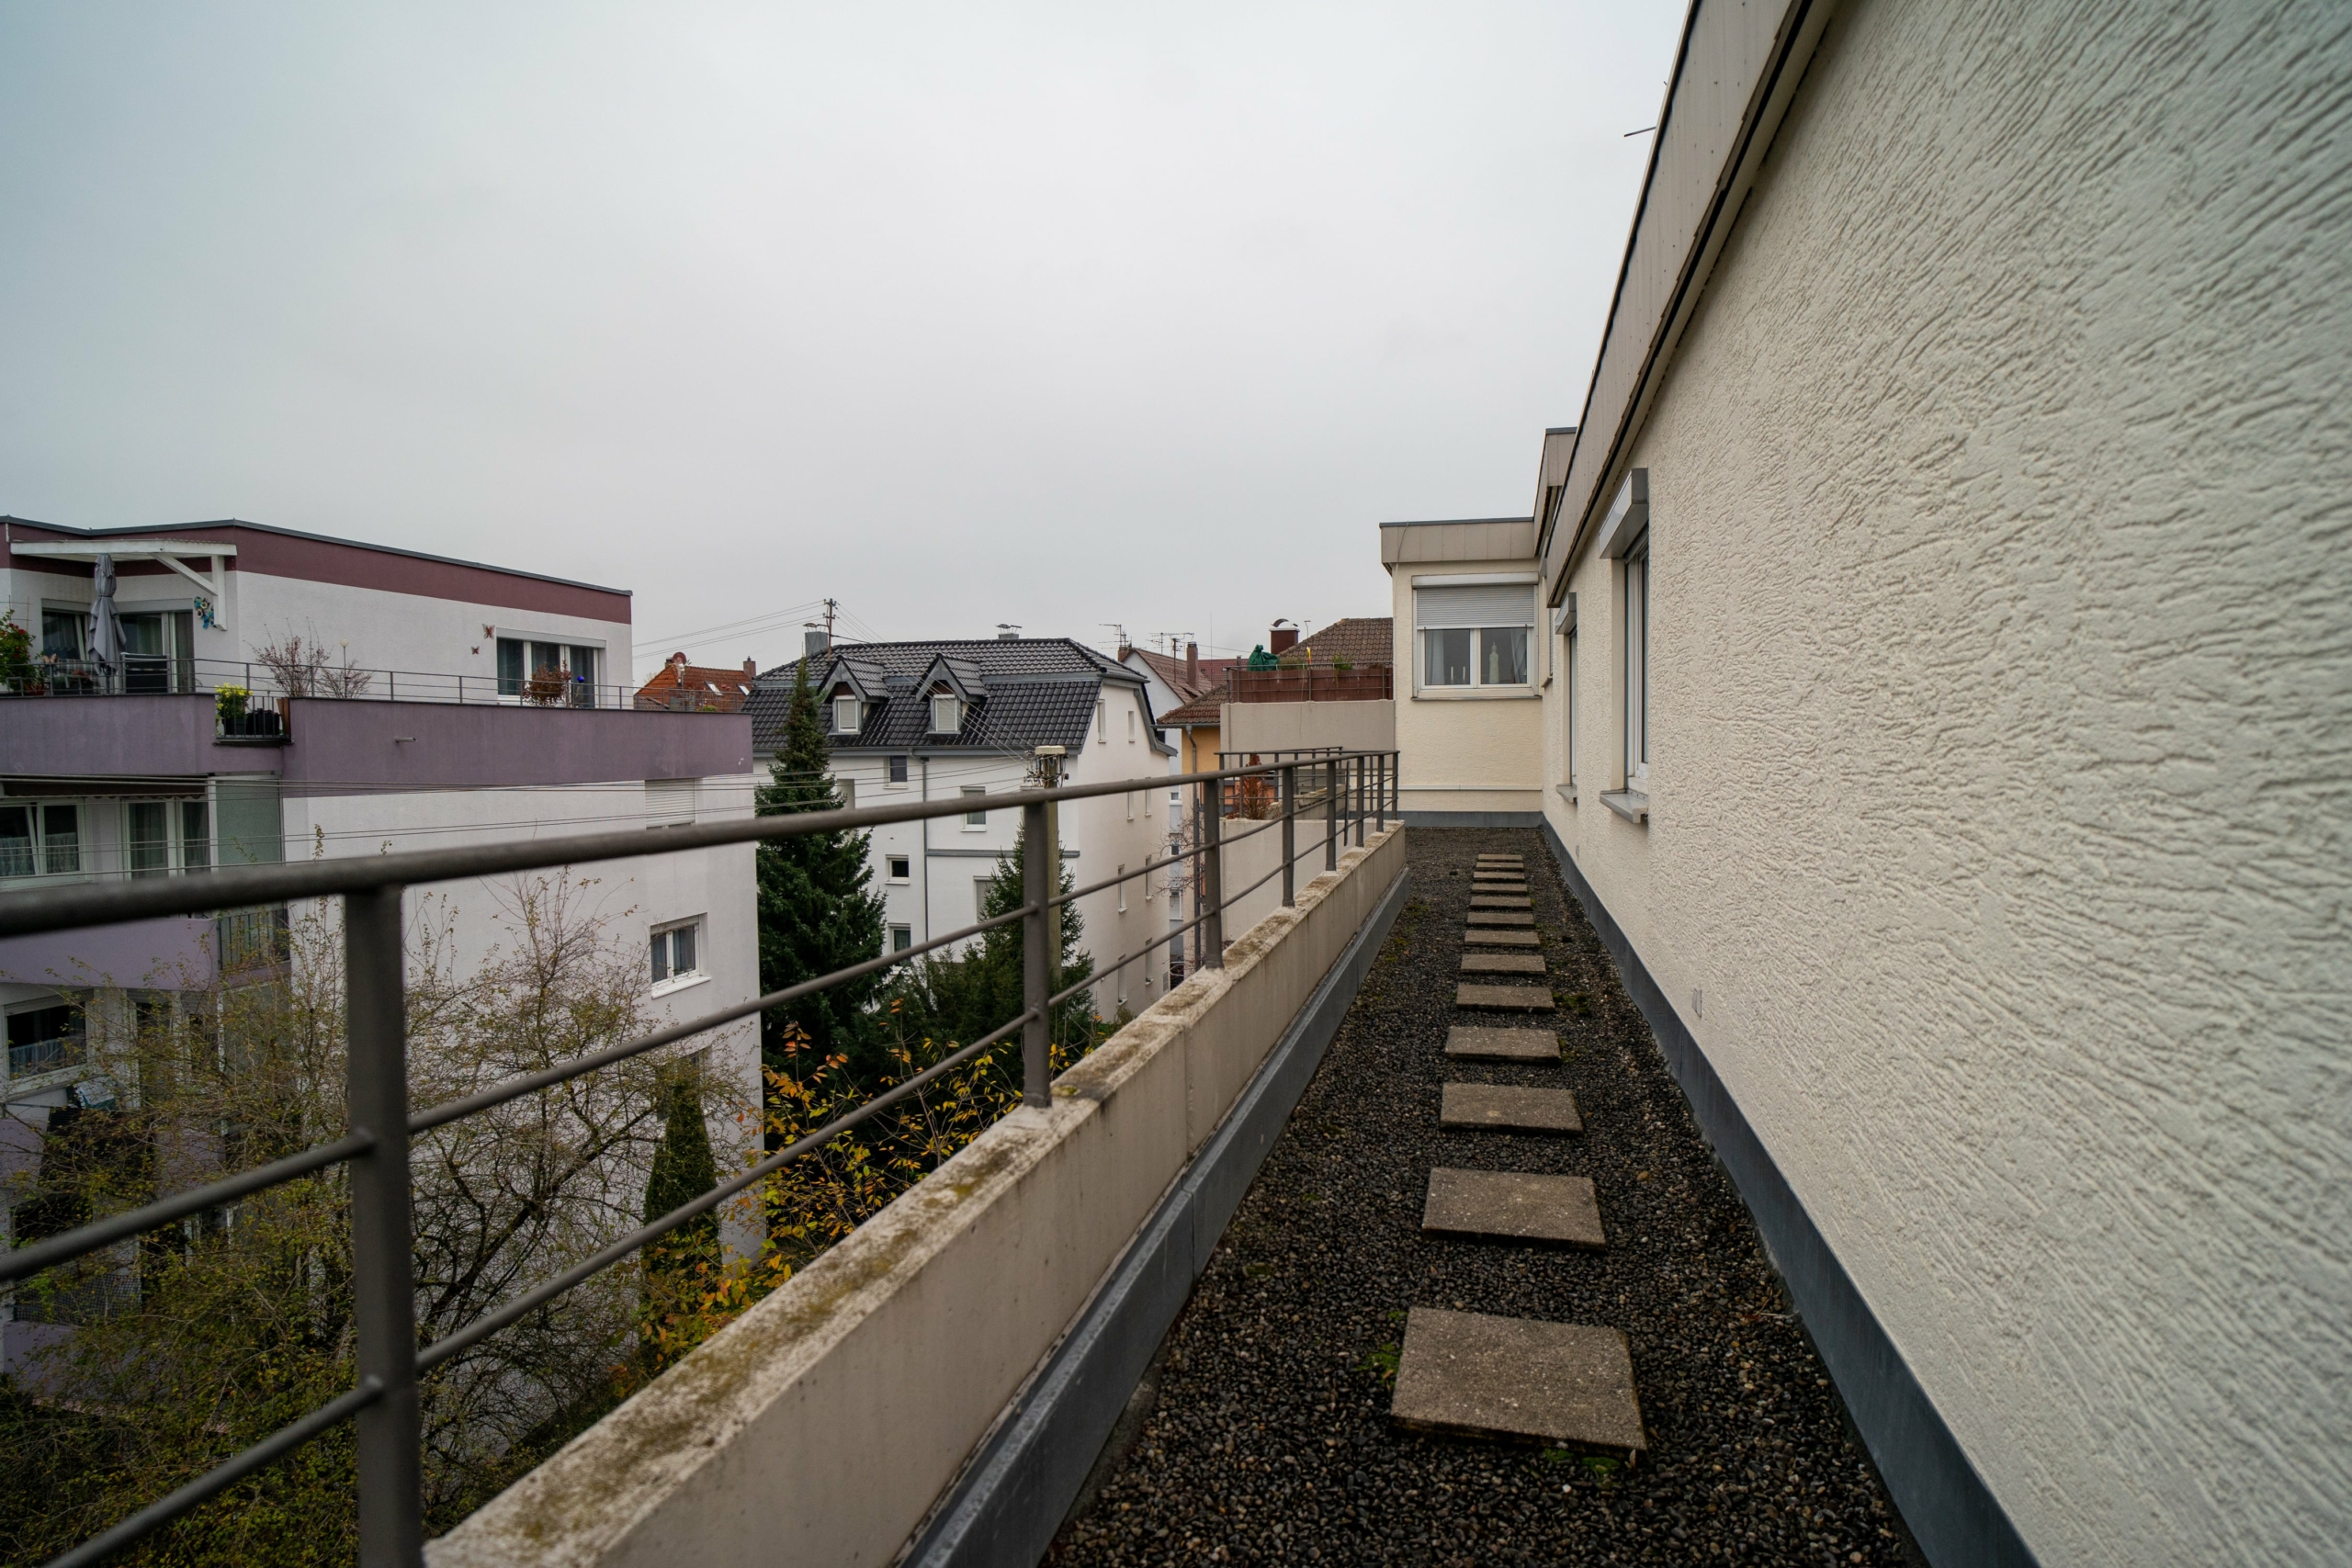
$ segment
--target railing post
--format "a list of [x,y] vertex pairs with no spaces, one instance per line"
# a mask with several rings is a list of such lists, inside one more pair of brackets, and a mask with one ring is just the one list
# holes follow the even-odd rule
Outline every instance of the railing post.
[[1203,815],[1202,897],[1205,919],[1200,928],[1204,934],[1202,963],[1210,967],[1223,967],[1223,920],[1221,878],[1221,849],[1222,779],[1206,780],[1203,787],[1204,805]]
[[417,1388],[403,989],[401,888],[394,886],[345,896],[347,1116],[351,1131],[373,1135],[373,1147],[350,1162],[354,1303],[358,1377],[377,1379],[384,1393],[356,1416],[357,1517],[360,1568],[420,1568],[422,1554],[420,1411]]
[[1353,801],[1354,810],[1353,840],[1356,847],[1363,847],[1366,841],[1370,783],[1369,758],[1361,756],[1356,760]]
[[1325,826],[1326,870],[1336,870],[1339,857],[1339,827],[1338,806],[1340,766],[1337,758],[1326,758],[1323,769],[1325,779]]
[[1282,905],[1286,908],[1295,907],[1295,833],[1296,811],[1296,765],[1293,763],[1283,766],[1280,775],[1283,802],[1281,850],[1283,858],[1282,877]]
[[1053,922],[1045,903],[1057,893],[1055,862],[1057,857],[1046,804],[1035,802],[1023,807],[1023,899],[1031,910],[1023,919],[1024,1009],[1031,1015],[1023,1031],[1023,1105],[1043,1110],[1051,1103],[1050,1021],[1045,1004],[1051,994],[1052,953],[1050,945]]

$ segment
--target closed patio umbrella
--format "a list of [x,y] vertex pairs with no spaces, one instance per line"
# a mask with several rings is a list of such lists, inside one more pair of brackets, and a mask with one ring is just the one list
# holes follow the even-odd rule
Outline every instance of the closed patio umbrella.
[[93,655],[111,685],[122,668],[123,640],[122,630],[114,600],[117,583],[116,570],[110,554],[99,553],[94,566]]

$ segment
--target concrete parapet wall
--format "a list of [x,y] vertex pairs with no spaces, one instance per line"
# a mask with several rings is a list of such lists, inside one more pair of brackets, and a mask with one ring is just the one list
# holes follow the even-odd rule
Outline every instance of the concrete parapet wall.
[[429,1549],[432,1568],[545,1565],[879,1564],[891,1561],[1012,1396],[1074,1318],[1405,867],[1403,832],[1393,829],[1300,888],[1298,908],[1267,916],[1230,946],[1224,969],[1197,973],[1059,1079],[1051,1109],[1016,1111],[705,1347]]

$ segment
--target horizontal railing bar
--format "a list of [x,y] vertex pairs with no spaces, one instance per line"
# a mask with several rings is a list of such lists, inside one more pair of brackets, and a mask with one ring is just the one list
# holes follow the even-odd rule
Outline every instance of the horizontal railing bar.
[[589,1259],[419,1352],[416,1366],[421,1374],[509,1325],[537,1308],[693,1218],[709,1211],[793,1160],[817,1149],[892,1103],[918,1091],[939,1077],[1000,1043],[1035,1016],[1029,1009],[1009,1023],[752,1167],[736,1177],[603,1249]]
[[962,929],[757,998],[540,1071],[511,1077],[462,1099],[445,1102],[410,1117],[409,1129],[413,1135],[655,1048],[679,1041],[854,978],[906,962],[933,950],[1016,921],[1034,911],[1030,905]]
[[1107,878],[1100,882],[1078,887],[1067,894],[1059,895],[1046,902],[1049,908],[1061,907],[1091,895],[1147,874],[1152,871],[1178,863],[1193,855],[1193,851],[1180,851],[1163,859],[1147,861],[1134,870]]
[[104,1532],[50,1561],[43,1568],[79,1568],[97,1562],[203,1503],[246,1476],[271,1464],[375,1402],[382,1393],[382,1384],[371,1376],[349,1392],[318,1408]]
[[78,1228],[34,1245],[0,1253],[0,1284],[32,1275],[57,1264],[168,1223],[364,1154],[375,1145],[374,1135],[362,1132],[343,1138]]
[[[0,894],[0,937],[217,910],[628,858],[745,842],[769,841],[964,814],[975,808],[969,797],[842,810],[762,816],[729,822],[611,831],[533,840],[504,845],[480,845],[281,864],[220,868],[201,878],[175,877],[124,884],[87,885]],[[984,811],[1012,810],[1033,804],[1085,799],[1151,787],[1276,773],[1276,764],[1012,793],[985,797]]]

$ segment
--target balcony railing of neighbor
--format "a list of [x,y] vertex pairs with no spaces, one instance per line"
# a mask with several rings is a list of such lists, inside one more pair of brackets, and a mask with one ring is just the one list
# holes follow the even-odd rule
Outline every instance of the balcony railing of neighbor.
[[[1080,990],[1198,930],[1202,963],[1223,964],[1225,909],[1279,875],[1283,905],[1295,904],[1298,822],[1311,803],[1320,806],[1323,870],[1337,869],[1342,841],[1361,846],[1397,817],[1396,752],[1352,752],[1182,775],[1169,782],[1196,791],[1193,843],[1123,874],[1059,895],[1058,804],[1133,790],[1135,780],[1052,788],[1060,759],[1044,748],[1036,761],[1046,786],[991,799],[991,808],[1023,811],[1023,905],[1004,914],[435,1106],[410,1111],[403,987],[403,890],[415,885],[645,856],[642,830],[220,871],[207,876],[0,894],[0,938],[333,897],[342,899],[347,1036],[345,1136],[0,1255],[0,1285],[30,1278],[65,1262],[341,1162],[350,1167],[356,1382],[349,1391],[49,1563],[53,1568],[97,1562],[349,1419],[356,1423],[357,1518],[362,1568],[418,1568],[424,1559],[418,1377],[950,1072],[1019,1039],[1025,1106],[1050,1104],[1049,1028],[1053,1009]],[[410,1139],[419,1134],[1017,921],[1023,931],[1023,1011],[1007,1023],[435,1343],[417,1346],[412,1259]],[[1193,861],[1194,917],[1076,985],[1057,990],[1055,910],[1069,902],[1186,860]],[[961,798],[673,828],[662,836],[663,853],[958,815],[968,807]],[[1248,887],[1221,888],[1222,847],[1272,829],[1282,833],[1279,864]],[[1284,808],[1242,833],[1225,832],[1225,799],[1240,782],[1266,779]]]
[[673,701],[670,694],[641,698],[636,686],[596,682],[551,667],[530,674],[455,673],[338,666],[277,671],[265,662],[126,654],[113,670],[87,659],[43,658],[24,673],[0,680],[0,697],[38,697],[213,694],[225,734],[260,739],[281,733],[284,698],[299,697],[558,708],[561,707],[655,711],[715,711],[692,702]]
[[1227,701],[1232,703],[1374,700],[1393,698],[1393,667],[1382,665],[1339,670],[1327,666],[1302,665],[1257,671],[1236,667],[1227,671]]

